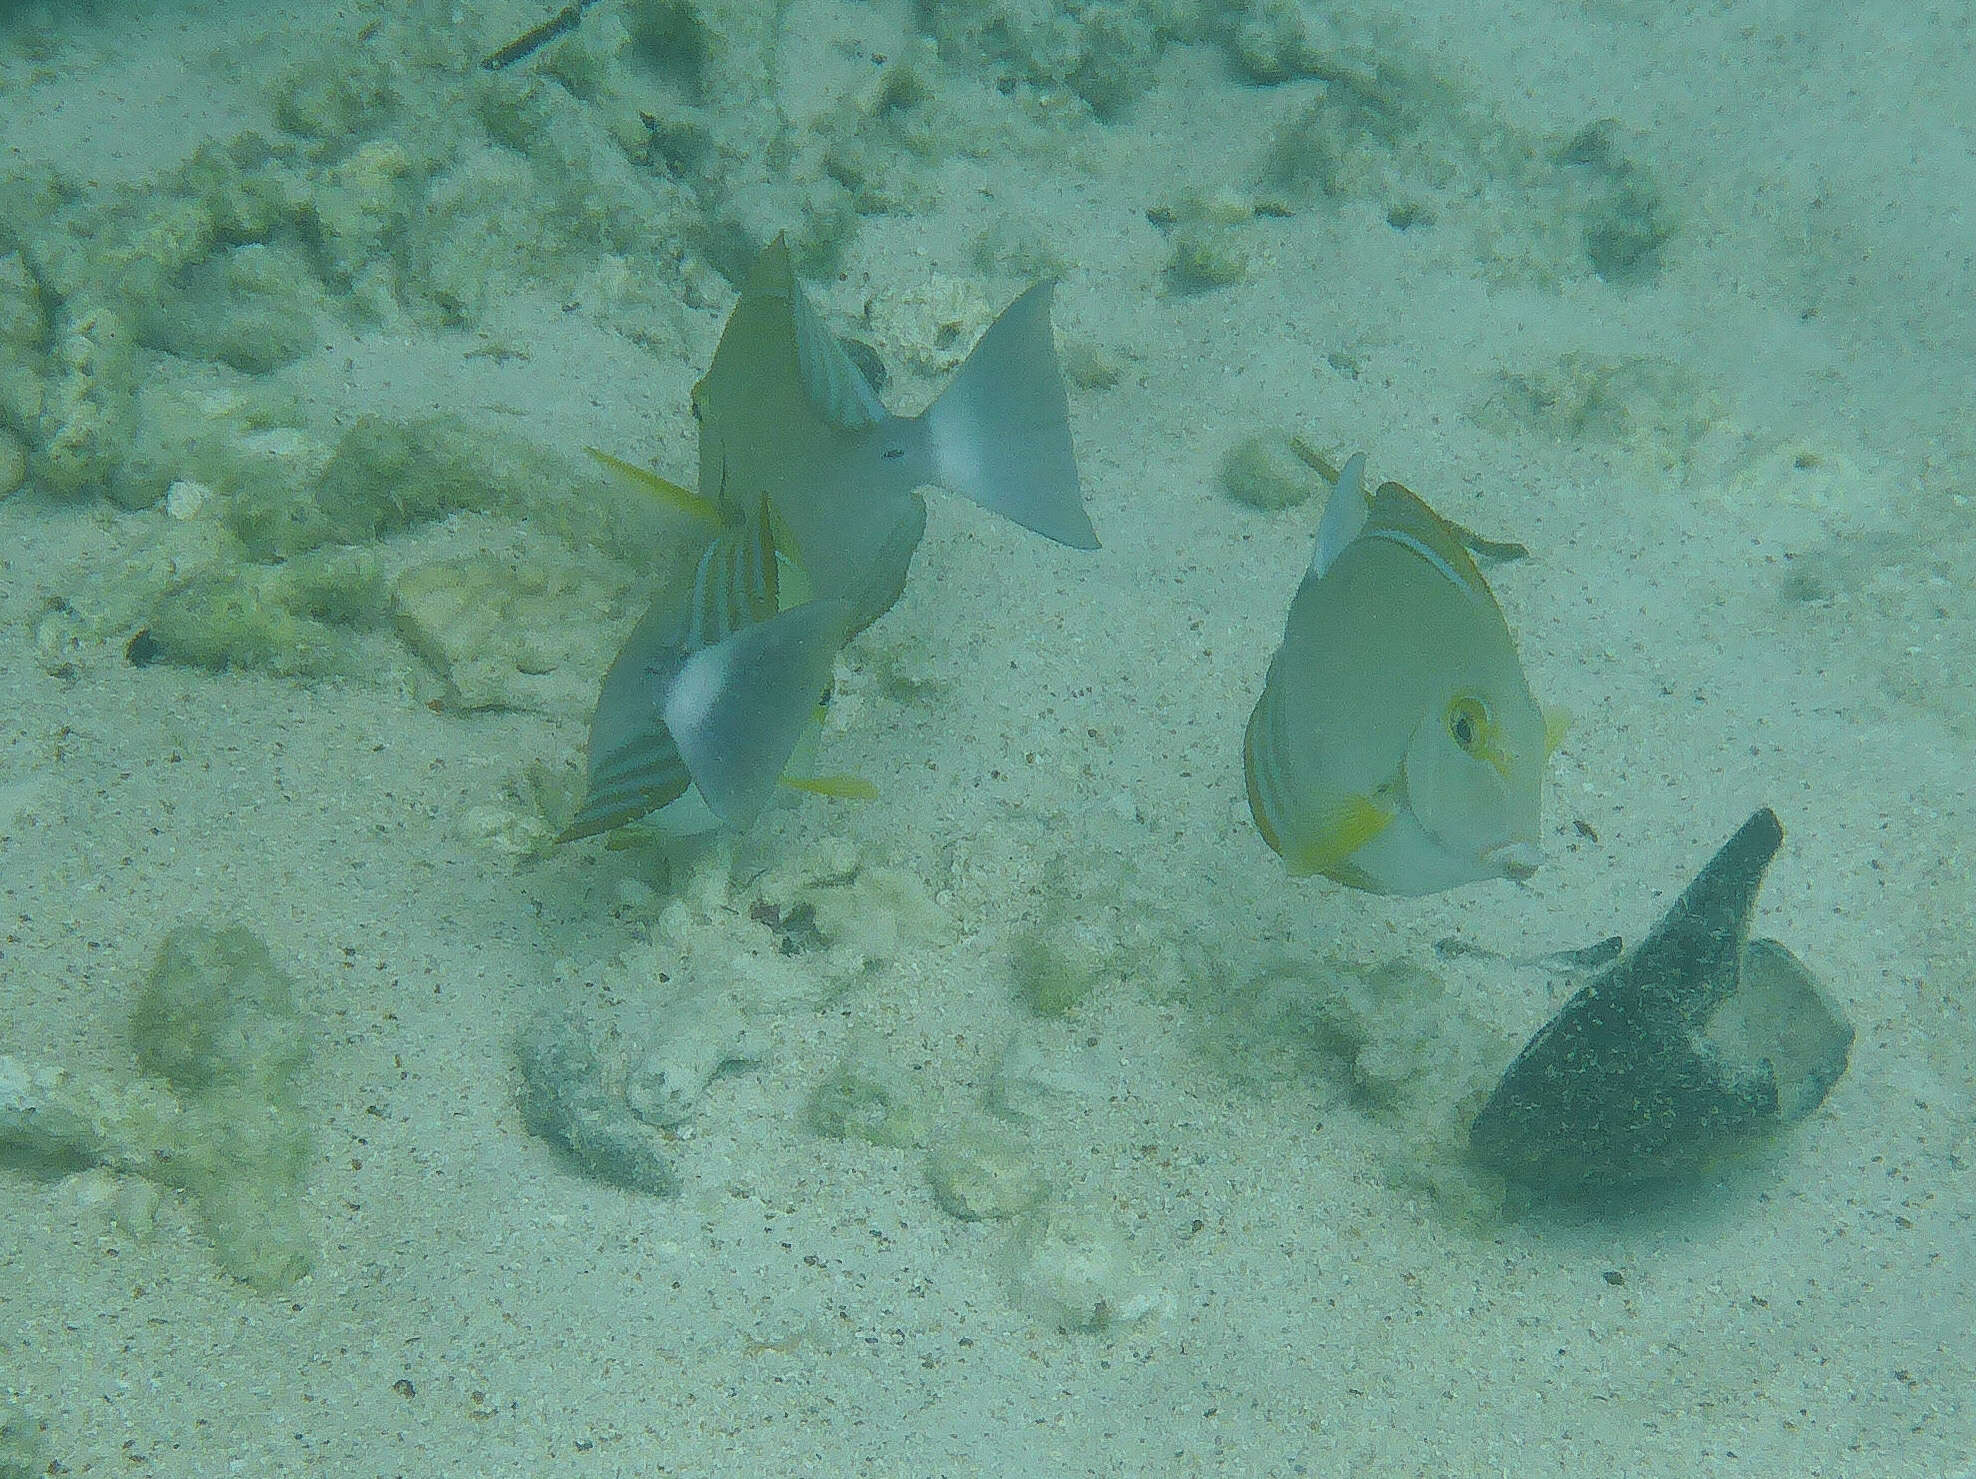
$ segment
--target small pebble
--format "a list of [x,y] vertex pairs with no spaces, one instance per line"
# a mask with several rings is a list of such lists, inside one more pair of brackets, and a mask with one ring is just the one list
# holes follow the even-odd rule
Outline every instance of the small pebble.
[[171,483],[166,496],[165,505],[167,513],[176,520],[189,521],[197,516],[214,495],[212,489],[204,483],[189,479],[181,479]]
[[1219,468],[1223,490],[1237,502],[1263,511],[1277,511],[1301,505],[1325,485],[1322,476],[1294,450],[1292,436],[1280,430],[1262,430],[1245,435],[1225,452]]
[[1030,1160],[1025,1148],[1016,1138],[990,1125],[969,1125],[956,1130],[934,1146],[927,1159],[927,1173],[936,1201],[949,1215],[971,1221],[1013,1218],[1040,1204],[1047,1193],[1047,1185]]

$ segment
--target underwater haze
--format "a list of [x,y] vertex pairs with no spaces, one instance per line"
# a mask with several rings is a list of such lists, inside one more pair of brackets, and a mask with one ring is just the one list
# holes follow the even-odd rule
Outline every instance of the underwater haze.
[[[0,1479],[47,1474],[1110,1476],[1940,1476],[1976,1475],[1976,437],[1975,16],[1964,3],[1282,0],[352,0],[0,1]],[[869,626],[837,612],[828,703],[790,708],[804,747],[753,824],[684,837],[640,823],[572,842],[598,685],[647,608],[682,597],[729,499],[707,425],[774,465],[791,401],[695,403],[752,262],[782,235],[844,403],[919,421],[1009,304],[1051,319],[1092,550],[931,484],[902,590]],[[1473,612],[1521,730],[1518,827],[1542,765],[1538,837],[1483,835],[1470,794],[1420,758],[1333,804],[1266,752],[1268,803],[1312,822],[1316,842],[1265,836],[1243,742],[1302,581],[1392,566],[1366,601],[1336,581],[1309,642],[1368,696],[1344,713],[1295,688],[1279,751],[1314,711],[1348,750],[1426,671],[1402,620],[1428,598]],[[1317,545],[1336,474],[1355,453],[1393,518],[1381,567]],[[1499,862],[1352,851],[1426,812],[1431,787]],[[1027,431],[975,422],[925,434],[949,471]],[[791,602],[803,559],[764,493],[757,540]],[[1446,734],[1489,779],[1489,706],[1457,697]],[[1563,1058],[1594,1074],[1554,1104],[1529,1084]]]

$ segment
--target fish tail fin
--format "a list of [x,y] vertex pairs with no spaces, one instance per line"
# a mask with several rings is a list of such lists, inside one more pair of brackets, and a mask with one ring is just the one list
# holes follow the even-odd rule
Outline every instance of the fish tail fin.
[[744,828],[765,808],[830,682],[835,656],[847,635],[853,613],[848,601],[818,598],[741,629],[687,657],[668,686],[661,705],[664,724],[701,796],[723,825]]
[[1094,549],[1099,543],[1084,506],[1069,428],[1067,399],[1057,361],[1050,312],[1053,284],[1042,281],[1025,292],[989,327],[948,388],[921,417],[934,468],[932,480],[1027,528],[1073,548]]

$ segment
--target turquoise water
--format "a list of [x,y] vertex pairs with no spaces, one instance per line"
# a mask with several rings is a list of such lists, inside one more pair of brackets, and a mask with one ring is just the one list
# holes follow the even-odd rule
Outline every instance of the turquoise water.
[[[1014,1475],[1967,1475],[1976,1464],[1968,760],[1976,719],[1976,446],[1965,426],[1976,329],[1968,261],[1970,15],[1960,6],[1534,4],[1478,22],[1468,6],[597,1],[531,51],[505,59],[555,5],[127,6],[0,5],[0,903],[0,1472]],[[753,249],[781,230],[829,326],[877,355],[894,409],[924,407],[997,312],[1038,276],[1058,278],[1054,315],[1096,552],[1062,549],[939,491],[902,600],[841,655],[818,763],[876,784],[875,801],[790,797],[739,839],[562,846],[598,680],[630,625],[705,539],[685,517],[602,477],[586,445],[693,480],[690,405]],[[1290,879],[1250,823],[1240,743],[1322,507],[1289,439],[1408,484],[1445,516],[1531,553],[1488,570],[1537,695],[1573,720],[1547,771],[1541,870],[1410,901]],[[1752,922],[1801,958],[1856,1030],[1846,1076],[1786,1133],[1617,1208],[1531,1205],[1468,1160],[1464,1128],[1506,1065],[1579,985],[1554,954],[1648,930],[1719,844],[1765,804],[1785,831]],[[1231,497],[1223,458],[1253,437],[1271,474]]]

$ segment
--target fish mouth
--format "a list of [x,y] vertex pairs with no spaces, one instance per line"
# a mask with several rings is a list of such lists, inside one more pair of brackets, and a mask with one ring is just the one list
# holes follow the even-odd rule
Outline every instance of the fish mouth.
[[1514,842],[1486,851],[1482,858],[1483,864],[1493,872],[1519,882],[1525,881],[1537,871],[1543,861],[1540,846],[1531,842]]

